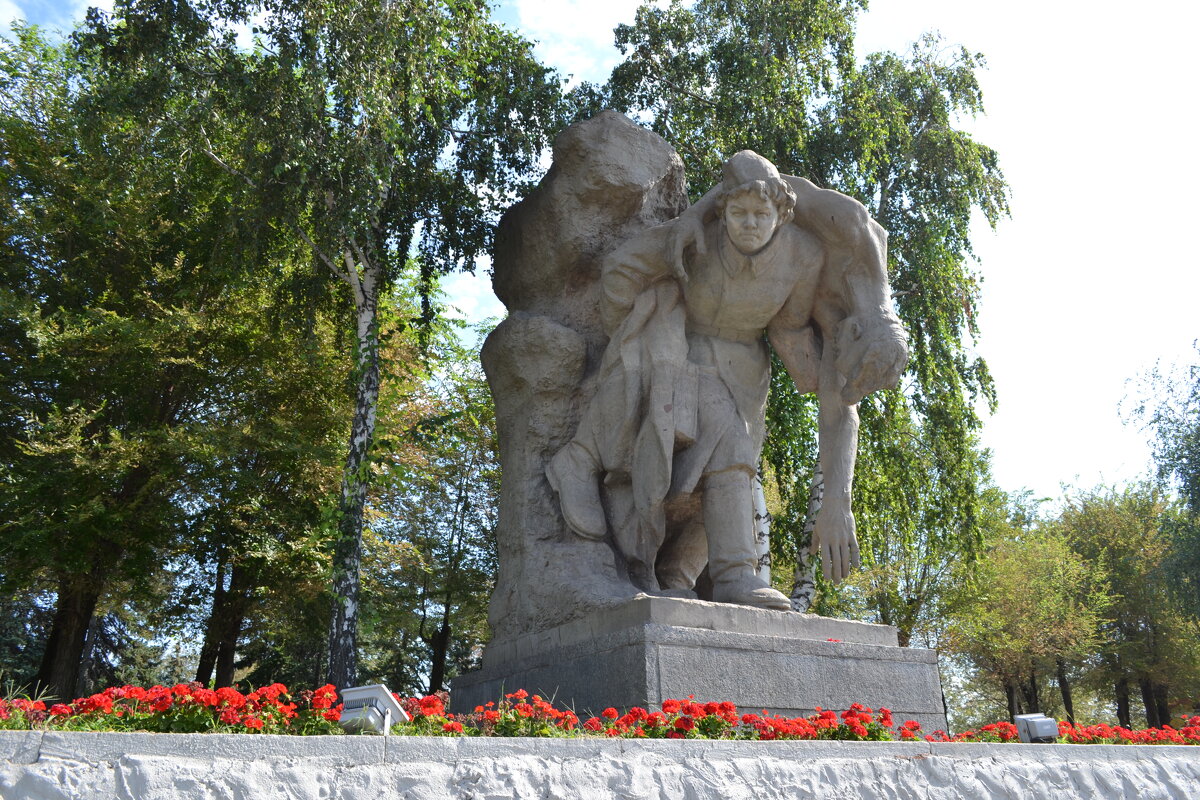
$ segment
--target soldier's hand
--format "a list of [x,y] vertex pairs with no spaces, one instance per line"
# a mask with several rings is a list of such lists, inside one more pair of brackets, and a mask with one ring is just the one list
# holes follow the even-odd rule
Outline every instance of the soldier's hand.
[[818,514],[813,531],[811,552],[820,555],[824,577],[836,584],[840,582],[849,575],[851,570],[859,567],[860,563],[859,545],[857,541],[855,520],[850,510],[825,507]]

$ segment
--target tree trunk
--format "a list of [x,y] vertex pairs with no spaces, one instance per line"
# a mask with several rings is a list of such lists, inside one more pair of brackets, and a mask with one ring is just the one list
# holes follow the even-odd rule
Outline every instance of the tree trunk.
[[357,381],[355,407],[340,499],[338,537],[334,546],[332,583],[333,603],[329,635],[329,664],[328,681],[340,690],[355,685],[357,678],[357,630],[364,510],[369,480],[370,455],[376,423],[376,414],[380,383],[376,284],[378,277],[369,265],[365,265],[361,286],[356,287],[357,337],[356,367]]
[[429,684],[429,695],[442,689],[445,679],[449,646],[451,635],[451,629],[448,610],[438,630],[428,641],[431,651],[431,666]]
[[797,544],[797,560],[793,578],[793,585],[790,596],[792,611],[806,613],[811,609],[815,595],[815,571],[816,561],[810,549],[816,517],[822,505],[824,484],[822,468],[818,460],[810,485],[810,497],[800,539]]
[[1128,678],[1122,677],[1115,684],[1114,690],[1117,708],[1117,713],[1118,723],[1121,727],[1130,728],[1131,724],[1129,688]]
[[226,592],[224,585],[226,564],[223,555],[218,559],[213,594],[212,605],[206,626],[203,644],[201,648],[195,681],[207,686],[212,679],[219,647],[218,622],[223,613]]
[[37,677],[37,683],[52,696],[65,703],[75,699],[79,672],[82,662],[87,631],[99,599],[99,591],[93,587],[94,581],[82,582],[61,578],[58,587],[58,594],[55,613]]
[[1041,707],[1038,693],[1037,678],[1036,671],[1031,669],[1027,680],[1022,682],[1020,686],[1021,691],[1025,698],[1026,713],[1041,713]]
[[1155,700],[1153,683],[1147,677],[1139,677],[1138,683],[1142,698],[1145,712],[1146,726],[1149,728],[1156,728],[1161,727],[1163,721],[1159,719],[1158,708],[1157,704]]
[[1065,662],[1061,659],[1056,659],[1057,679],[1062,697],[1067,720],[1073,725],[1075,724],[1075,719],[1073,711],[1073,702],[1070,685],[1066,672]]
[[1171,717],[1168,700],[1168,685],[1163,683],[1153,683],[1153,694],[1158,716],[1160,721],[1160,725],[1164,725],[1169,724]]
[[754,514],[754,526],[757,558],[756,575],[769,585],[771,584],[771,567],[770,534],[771,516],[767,508],[764,489],[760,473],[756,473],[753,479],[752,493]]
[[1004,687],[1008,709],[1010,719],[1014,718],[1021,713],[1019,705],[1016,686],[1011,680],[1006,680]]
[[224,606],[217,630],[219,638],[215,661],[215,683],[216,687],[233,686],[234,678],[236,649],[253,590],[257,583],[258,568],[235,562],[232,569],[230,588],[226,596]]

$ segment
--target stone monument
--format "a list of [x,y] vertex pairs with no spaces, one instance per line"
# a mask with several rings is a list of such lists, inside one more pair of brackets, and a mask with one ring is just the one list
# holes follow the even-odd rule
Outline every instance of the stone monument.
[[665,141],[612,111],[564,130],[555,143],[553,166],[533,193],[503,216],[498,234],[492,284],[510,313],[484,344],[482,359],[496,403],[502,470],[497,584],[488,614],[493,634],[480,671],[455,679],[451,699],[460,711],[522,687],[581,709],[656,704],[667,697],[692,695],[791,714],[864,701],[944,728],[936,663],[932,652],[897,648],[894,628],[795,614],[757,570],[753,485],[763,441],[771,345],[801,392],[817,392],[826,496],[813,535],[827,578],[840,581],[859,561],[850,499],[861,397],[896,384],[907,359],[907,338],[891,307],[886,275],[886,234],[854,199],[781,173],[758,154],[743,150],[725,163],[721,182],[689,208],[680,158]]

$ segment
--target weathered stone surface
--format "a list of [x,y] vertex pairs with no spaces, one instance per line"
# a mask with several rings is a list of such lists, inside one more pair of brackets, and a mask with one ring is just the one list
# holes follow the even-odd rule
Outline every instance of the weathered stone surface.
[[41,731],[25,731],[23,732],[6,732],[5,736],[0,739],[0,761],[6,761],[14,763],[30,763],[36,761],[41,748],[41,740],[43,735]]
[[[962,798],[1017,798],[1032,800],[1069,797],[1175,800],[1200,796],[1200,758],[1192,746],[965,745],[914,743],[820,742],[655,741],[580,739],[454,739],[346,737],[349,742],[367,744],[361,760],[331,764],[324,758],[333,737],[158,735],[132,738],[118,734],[79,733],[61,735],[54,755],[42,754],[32,764],[0,759],[0,799],[19,800],[175,800],[179,798],[241,798],[284,797],[296,800],[376,800],[380,798],[555,798],[569,800],[609,797],[633,800],[715,800],[733,797],[958,800]],[[10,752],[13,732],[0,732],[0,754]],[[223,737],[242,740],[242,754],[230,753]]]
[[770,363],[768,338],[801,392],[817,392],[820,406],[820,449],[829,494],[812,532],[828,577],[838,582],[859,559],[849,492],[857,440],[857,403],[865,393],[895,384],[907,358],[906,336],[891,308],[886,275],[886,235],[855,199],[779,173],[773,164],[749,150],[734,154],[723,167],[723,179],[696,206],[687,206],[680,158],[663,140],[618,114],[607,112],[566,129],[555,142],[553,166],[533,193],[503,216],[497,238],[493,285],[511,315],[490,336],[481,354],[498,410],[503,477],[498,535],[500,571],[489,617],[497,641],[554,627],[588,612],[620,604],[639,592],[788,610],[791,602],[760,575],[754,481],[763,442]]
[[869,392],[896,385],[908,358],[907,337],[891,306],[887,281],[886,234],[855,199],[779,172],[773,164],[752,151],[740,151],[723,164],[723,180],[678,217],[621,241],[600,267],[601,314],[609,339],[597,371],[588,375],[596,390],[583,404],[574,436],[549,461],[546,472],[568,526],[582,539],[612,542],[633,584],[644,592],[787,610],[791,603],[761,576],[754,518],[755,479],[763,444],[772,350],[802,393],[816,392],[819,406],[819,448],[827,494],[811,531],[826,577],[837,583],[858,565],[858,547],[850,499],[858,432],[857,403]]
[[494,642],[487,649],[484,666],[497,668],[532,657],[539,652],[593,642],[599,637],[631,628],[651,625],[821,641],[836,639],[842,642],[889,646],[897,646],[897,630],[889,626],[694,600],[638,595],[630,601],[548,630],[528,633]]
[[582,382],[604,346],[598,285],[600,260],[615,246],[635,233],[673,217],[686,207],[682,164],[675,152],[659,137],[611,111],[565,130],[555,143],[553,167],[529,197],[509,210],[501,221],[493,266],[495,291],[509,309],[509,316],[488,338],[481,355],[496,404],[503,476],[497,537],[500,566],[489,618],[496,639],[559,625],[593,609],[619,603],[635,594],[609,543],[583,540],[567,530],[545,475],[546,460],[571,437],[591,386]]
[[[488,616],[494,636],[486,652],[484,673],[455,679],[452,696],[458,709],[494,698],[502,688],[540,690],[584,706],[655,704],[667,696],[693,694],[797,714],[815,707],[874,701],[941,726],[940,690],[929,658],[896,650],[894,631],[743,608],[788,609],[790,601],[763,581],[755,532],[752,482],[762,444],[769,363],[766,333],[802,392],[820,389],[822,455],[833,491],[815,531],[837,581],[858,558],[848,494],[857,427],[855,407],[863,392],[893,383],[908,351],[887,297],[885,235],[855,200],[786,175],[749,150],[730,158],[722,183],[689,209],[680,158],[661,138],[608,111],[564,131],[555,144],[553,166],[534,192],[504,215],[497,238],[493,284],[510,314],[485,342],[482,359],[496,403],[502,472],[498,538],[499,571]],[[812,642],[841,638],[846,648],[830,661],[834,645]],[[872,656],[857,652],[851,644],[875,646]],[[698,595],[727,603],[724,607],[694,600]]]
[[843,711],[855,702],[890,708],[899,719],[917,719],[928,731],[946,727],[935,653],[896,645],[896,630],[892,627],[700,601],[642,596],[624,605],[594,613],[559,627],[507,640],[489,648],[483,669],[456,679],[451,697],[455,710],[466,711],[520,687],[582,712],[596,713],[608,706],[657,708],[664,699],[694,695],[700,700],[729,700],[747,711],[764,709],[789,716],[811,715],[817,706]]

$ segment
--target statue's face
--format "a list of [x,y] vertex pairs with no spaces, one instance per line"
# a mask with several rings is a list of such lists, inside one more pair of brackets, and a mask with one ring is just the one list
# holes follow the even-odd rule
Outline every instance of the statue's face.
[[739,252],[747,255],[755,253],[763,248],[771,239],[780,221],[780,215],[774,203],[754,193],[745,193],[729,199],[726,203],[724,217],[727,234]]

